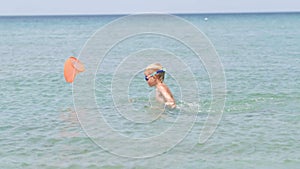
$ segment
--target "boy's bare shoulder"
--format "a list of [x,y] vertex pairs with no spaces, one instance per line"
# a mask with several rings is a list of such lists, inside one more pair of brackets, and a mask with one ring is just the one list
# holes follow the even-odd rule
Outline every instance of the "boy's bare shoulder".
[[166,84],[162,83],[159,85],[157,85],[157,87],[158,89],[169,90],[168,86]]

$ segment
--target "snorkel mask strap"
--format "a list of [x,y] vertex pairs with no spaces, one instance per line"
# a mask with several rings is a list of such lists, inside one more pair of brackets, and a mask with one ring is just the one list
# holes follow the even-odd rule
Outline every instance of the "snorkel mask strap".
[[167,69],[163,68],[162,69],[155,72],[150,75],[153,76],[160,73],[164,73],[166,70]]
[[[155,76],[157,74],[166,72],[166,70],[167,69],[163,68],[162,69],[152,73],[152,74],[148,76],[152,77],[150,76]],[[145,75],[145,80],[148,81],[148,77],[146,76]]]

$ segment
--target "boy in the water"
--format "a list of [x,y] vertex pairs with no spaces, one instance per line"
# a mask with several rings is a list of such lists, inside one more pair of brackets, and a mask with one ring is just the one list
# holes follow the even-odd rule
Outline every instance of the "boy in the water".
[[162,66],[162,65],[158,63],[155,63],[150,65],[145,69],[144,73],[145,75],[145,79],[150,87],[156,87],[156,98],[160,103],[164,103],[167,107],[172,108],[172,109],[176,107],[176,104],[173,96],[170,90],[167,85],[163,83],[164,79],[165,71]]

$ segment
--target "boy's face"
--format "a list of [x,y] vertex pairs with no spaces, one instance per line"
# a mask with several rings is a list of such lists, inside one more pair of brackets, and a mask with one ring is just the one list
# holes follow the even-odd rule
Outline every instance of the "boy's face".
[[157,80],[156,76],[151,76],[151,74],[155,71],[147,70],[144,72],[145,78],[146,76],[148,80],[147,81],[148,85],[151,87],[155,86],[157,84]]

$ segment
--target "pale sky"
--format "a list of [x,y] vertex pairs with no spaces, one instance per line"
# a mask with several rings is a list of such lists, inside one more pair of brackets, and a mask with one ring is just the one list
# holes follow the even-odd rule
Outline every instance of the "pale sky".
[[83,14],[125,14],[148,13],[212,13],[235,12],[300,12],[300,0],[1,0],[0,9],[0,15],[60,15]]

